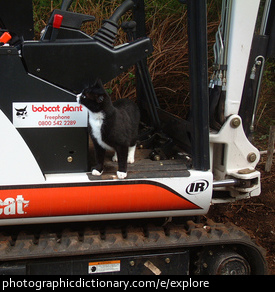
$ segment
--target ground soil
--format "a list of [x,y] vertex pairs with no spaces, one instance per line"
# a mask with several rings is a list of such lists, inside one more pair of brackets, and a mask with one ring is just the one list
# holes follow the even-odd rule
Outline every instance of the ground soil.
[[261,181],[262,191],[260,196],[247,200],[240,201],[229,204],[219,204],[212,206],[207,217],[209,217],[215,221],[224,223],[229,221],[243,228],[251,237],[253,239],[266,250],[266,257],[268,264],[269,274],[275,275],[275,196],[275,155],[273,155],[273,163],[271,171],[268,173],[264,171],[266,158],[266,155],[263,155],[260,162],[256,168],[261,172]]

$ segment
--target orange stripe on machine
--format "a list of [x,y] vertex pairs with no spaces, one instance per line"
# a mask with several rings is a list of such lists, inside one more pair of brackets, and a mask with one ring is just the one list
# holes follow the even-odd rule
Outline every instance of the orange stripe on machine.
[[139,212],[157,211],[170,210],[180,210],[201,209],[201,208],[173,191],[159,185],[149,184],[127,184],[125,185],[109,185],[57,187],[43,187],[0,190],[0,218],[8,218],[60,216],[77,215],[100,214]]

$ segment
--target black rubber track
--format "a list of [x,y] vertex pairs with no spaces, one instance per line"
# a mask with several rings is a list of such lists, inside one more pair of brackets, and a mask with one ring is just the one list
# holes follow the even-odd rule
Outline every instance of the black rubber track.
[[[138,252],[144,253],[157,250],[160,252],[178,250],[190,250],[191,255],[199,254],[201,250],[211,247],[215,249],[224,247],[236,250],[242,254],[250,264],[252,274],[267,274],[267,268],[265,259],[264,250],[251,240],[248,234],[238,227],[230,223],[226,224],[219,223],[215,223],[211,220],[207,220],[203,223],[196,224],[192,221],[188,221],[181,224],[169,223],[164,225],[154,224],[145,224],[146,220],[143,224],[129,221],[126,226],[125,222],[119,224],[111,223],[107,225],[100,223],[86,223],[75,225],[70,225],[72,228],[64,227],[67,225],[53,225],[49,228],[45,225],[27,227],[19,226],[17,231],[15,227],[10,227],[2,230],[0,234],[0,254],[1,264],[13,261],[48,258],[71,257],[84,255],[129,254],[134,254]],[[190,260],[197,260],[196,256],[192,256]],[[191,262],[191,266],[197,265]]]

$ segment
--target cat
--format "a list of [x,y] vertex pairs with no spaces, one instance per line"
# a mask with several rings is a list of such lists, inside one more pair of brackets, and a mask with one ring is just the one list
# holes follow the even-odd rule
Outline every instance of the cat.
[[15,107],[16,113],[16,115],[18,118],[25,119],[26,116],[27,118],[27,109],[26,111],[27,107],[27,105],[25,108],[21,109],[16,109]]
[[92,175],[99,176],[103,173],[104,158],[106,150],[111,150],[116,152],[112,159],[113,161],[118,162],[117,178],[122,179],[127,178],[127,163],[134,163],[134,159],[138,134],[138,130],[140,118],[140,114],[138,106],[134,101],[127,99],[120,99],[112,103],[110,96],[106,92],[100,79],[98,79],[95,84],[83,90],[82,93],[77,95],[77,102],[83,105],[88,109],[89,117],[89,123],[91,127],[91,136],[95,149],[96,165],[92,170]]

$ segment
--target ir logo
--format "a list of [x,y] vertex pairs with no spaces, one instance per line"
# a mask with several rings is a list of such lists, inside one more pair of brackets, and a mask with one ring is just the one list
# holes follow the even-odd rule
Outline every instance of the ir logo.
[[208,187],[209,186],[209,182],[205,180],[198,180],[194,182],[189,184],[186,189],[186,193],[190,195],[196,195],[200,193],[205,191]]

